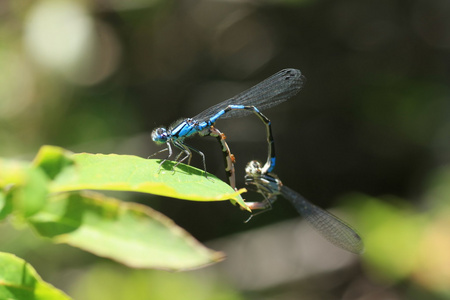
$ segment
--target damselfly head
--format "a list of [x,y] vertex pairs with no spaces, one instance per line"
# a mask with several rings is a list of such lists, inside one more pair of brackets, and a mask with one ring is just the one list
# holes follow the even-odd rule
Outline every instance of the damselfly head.
[[248,162],[245,169],[246,173],[245,180],[246,185],[252,185],[256,187],[257,191],[263,194],[267,198],[280,194],[280,190],[282,183],[274,173],[268,173],[264,172],[260,162],[255,160]]
[[246,185],[252,185],[257,188],[256,189],[256,190],[260,190],[258,186],[261,179],[262,173],[262,169],[261,164],[259,161],[253,160],[249,162],[248,162],[245,169],[246,173],[245,177],[245,181]]
[[248,162],[245,169],[247,177],[248,176],[260,176],[262,172],[262,167],[260,162],[255,160],[251,160],[253,161]]
[[157,128],[152,131],[151,136],[152,140],[157,144],[161,144],[166,143],[169,138],[169,134],[167,130],[165,128],[161,127],[159,128]]

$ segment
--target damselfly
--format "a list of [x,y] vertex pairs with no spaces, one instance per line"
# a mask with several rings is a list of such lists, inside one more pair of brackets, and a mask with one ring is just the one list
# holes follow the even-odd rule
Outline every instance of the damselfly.
[[269,145],[268,165],[272,168],[266,171],[270,172],[276,163],[275,154],[273,150],[273,143],[270,120],[265,117],[260,111],[270,108],[287,100],[299,92],[303,85],[304,81],[304,77],[298,69],[284,69],[245,91],[227,100],[217,104],[209,108],[192,118],[188,118],[176,123],[168,128],[161,127],[154,129],[151,135],[154,142],[158,144],[166,144],[166,148],[156,153],[168,151],[168,156],[160,163],[162,164],[173,155],[171,144],[182,151],[174,158],[177,163],[174,167],[188,158],[188,165],[192,155],[192,151],[198,153],[202,158],[204,170],[206,171],[205,155],[200,151],[188,145],[184,142],[185,138],[198,134],[201,136],[213,136],[217,137],[218,131],[214,130],[213,126],[218,119],[223,118],[242,117],[254,113],[265,123]]

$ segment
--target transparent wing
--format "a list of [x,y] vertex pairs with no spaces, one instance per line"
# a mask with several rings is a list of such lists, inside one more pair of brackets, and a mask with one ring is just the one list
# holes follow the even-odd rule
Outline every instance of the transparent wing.
[[[193,119],[200,122],[209,120],[213,116],[230,105],[236,105],[255,106],[261,111],[279,104],[287,100],[299,92],[303,85],[305,78],[301,73],[300,70],[294,69],[284,69],[245,91],[229,99],[215,105],[207,109],[196,116]],[[220,117],[222,118],[241,117],[254,113],[252,111],[244,110],[233,110]]]
[[361,237],[357,232],[344,222],[332,214],[314,205],[293,190],[285,186],[281,186],[281,194],[294,205],[297,210],[305,219],[309,224],[324,236],[324,237],[337,246],[354,253],[358,254],[363,252],[364,246]]

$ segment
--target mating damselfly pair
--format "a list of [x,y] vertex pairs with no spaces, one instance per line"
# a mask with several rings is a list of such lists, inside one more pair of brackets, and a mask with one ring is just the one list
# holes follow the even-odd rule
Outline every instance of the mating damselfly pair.
[[277,196],[281,195],[289,201],[311,226],[320,232],[323,236],[336,245],[351,252],[360,253],[364,250],[363,243],[358,233],[348,225],[330,213],[314,205],[293,190],[283,185],[276,175],[272,173],[276,163],[275,149],[270,120],[260,112],[286,101],[298,93],[304,84],[305,78],[298,69],[284,69],[245,91],[229,99],[210,107],[194,117],[185,119],[167,128],[162,127],[155,129],[152,133],[152,140],[158,144],[166,144],[167,147],[157,153],[168,151],[168,156],[162,161],[161,165],[173,155],[171,144],[182,151],[175,158],[176,163],[174,167],[187,159],[189,164],[193,152],[198,153],[202,158],[203,166],[206,176],[206,168],[205,155],[200,151],[186,144],[185,139],[197,134],[201,136],[212,136],[217,138],[221,145],[225,163],[225,169],[231,186],[236,190],[234,166],[234,158],[225,139],[225,135],[214,126],[218,119],[234,118],[255,114],[265,125],[268,144],[268,157],[266,163],[262,166],[259,162],[253,161],[249,162],[246,168],[246,184],[252,185],[263,197],[263,202],[252,202],[248,204],[251,209],[262,209],[266,210],[271,207]]

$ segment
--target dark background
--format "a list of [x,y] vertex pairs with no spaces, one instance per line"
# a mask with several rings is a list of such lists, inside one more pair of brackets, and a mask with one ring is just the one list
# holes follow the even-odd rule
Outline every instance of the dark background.
[[[77,152],[133,154],[145,157],[161,149],[150,140],[150,131],[161,125],[168,126],[179,119],[196,115],[203,110],[244,90],[286,67],[301,69],[307,80],[300,93],[285,103],[264,112],[272,121],[278,162],[275,171],[284,183],[320,206],[327,208],[341,205],[348,195],[358,194],[379,198],[380,203],[399,204],[431,218],[428,210],[437,200],[429,200],[429,182],[437,172],[448,169],[450,142],[450,2],[444,0],[388,1],[341,0],[337,1],[201,1],[195,0],[173,1],[103,1],[88,2],[6,1],[0,5],[0,73],[0,156],[12,158],[32,158],[42,144],[58,145]],[[228,203],[207,203],[178,200],[147,195],[127,194],[120,197],[147,204],[162,212],[203,242],[298,217],[286,201],[278,201],[273,210],[243,224],[248,215]],[[236,168],[239,187],[243,187],[244,166],[251,159],[265,161],[267,153],[264,128],[255,116],[245,118],[221,120],[215,125],[224,132],[237,161]],[[397,299],[408,299],[416,288],[424,292],[414,294],[417,299],[446,298],[448,290],[434,289],[415,281],[413,276],[405,276],[393,283]],[[194,137],[186,142],[206,153],[208,171],[225,180],[220,149],[215,139]],[[245,199],[257,201],[260,195],[246,193]],[[193,165],[201,168],[200,157],[194,156]],[[355,276],[364,276],[360,269]],[[448,198],[438,200],[445,204]]]

